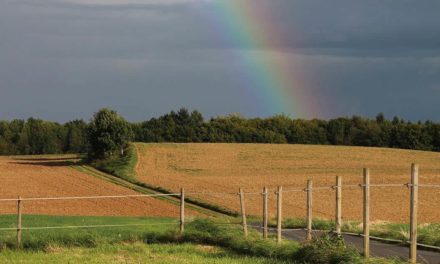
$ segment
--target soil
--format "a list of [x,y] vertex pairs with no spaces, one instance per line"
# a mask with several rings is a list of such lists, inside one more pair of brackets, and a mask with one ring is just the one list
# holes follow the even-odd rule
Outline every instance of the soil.
[[[269,206],[271,217],[276,215],[276,198],[274,194],[277,186],[282,185],[285,190],[305,187],[308,179],[312,179],[315,187],[335,185],[335,175],[342,176],[343,185],[353,185],[362,183],[362,172],[364,167],[369,167],[372,184],[399,183],[399,187],[371,187],[371,220],[376,221],[409,222],[409,189],[403,185],[409,182],[411,163],[420,164],[420,184],[440,184],[440,153],[380,148],[331,146],[251,144],[136,144],[139,151],[139,162],[137,169],[138,180],[157,186],[161,186],[177,192],[183,186],[189,195],[239,211],[239,197],[235,194],[213,194],[195,195],[190,192],[221,192],[230,193],[238,192],[238,187],[243,187],[246,192],[260,192],[265,185],[270,189]],[[440,222],[440,188],[419,188],[419,222]],[[335,191],[331,189],[313,191],[313,208],[315,218],[333,219],[335,210]],[[362,189],[357,187],[343,189],[343,219],[362,220]],[[284,192],[283,199],[284,217],[306,217],[306,196],[304,192]],[[262,196],[257,194],[246,195],[246,209],[248,214],[260,215],[262,210]]]
[[[0,199],[21,197],[25,198],[44,197],[100,196],[113,195],[135,195],[139,193],[129,189],[113,184],[78,171],[69,166],[72,161],[76,161],[75,156],[63,156],[0,157],[0,178],[1,186]],[[68,215],[101,216],[145,216],[178,217],[179,213],[179,207],[164,201],[149,197],[139,198],[122,198],[79,200],[32,201],[23,201],[23,214]],[[17,210],[15,201],[10,202],[0,201],[0,214],[15,214]]]

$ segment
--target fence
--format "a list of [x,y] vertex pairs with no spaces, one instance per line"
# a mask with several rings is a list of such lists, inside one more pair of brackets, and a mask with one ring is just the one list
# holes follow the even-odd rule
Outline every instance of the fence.
[[[341,235],[342,219],[342,189],[362,188],[363,192],[363,254],[365,258],[369,258],[370,254],[370,189],[382,187],[405,187],[410,189],[411,193],[409,202],[410,212],[409,220],[410,224],[410,250],[409,257],[410,263],[416,263],[417,259],[417,225],[418,203],[418,192],[419,188],[440,188],[440,185],[431,184],[419,184],[419,165],[413,164],[411,168],[411,179],[409,183],[377,184],[371,184],[369,169],[363,169],[363,182],[360,184],[342,185],[342,177],[336,175],[336,181],[335,185],[314,187],[312,180],[308,180],[305,188],[284,188],[280,185],[274,193],[276,196],[277,211],[276,215],[277,221],[276,235],[278,244],[282,241],[283,199],[283,194],[291,192],[304,192],[307,194],[306,211],[306,240],[312,239],[313,199],[313,193],[325,190],[330,190],[335,192],[335,230],[326,230],[329,231],[334,231],[337,235]],[[168,225],[177,223],[133,224],[101,225],[83,225],[61,226],[35,227],[22,227],[22,207],[24,202],[29,201],[73,200],[115,199],[130,198],[153,197],[174,197],[179,199],[180,213],[178,224],[182,234],[185,228],[185,191],[182,187],[180,193],[169,193],[165,194],[159,193],[153,194],[98,196],[58,197],[32,198],[0,199],[0,202],[9,202],[13,201],[17,203],[17,227],[5,228],[0,228],[0,231],[9,230],[16,230],[17,234],[17,246],[20,247],[22,243],[22,230],[63,229],[114,227],[160,225]],[[248,236],[248,228],[246,210],[245,197],[251,195],[262,195],[262,222],[263,238],[268,239],[268,198],[270,194],[268,188],[264,187],[262,192],[245,192],[243,188],[240,188],[238,193],[206,192],[195,192],[187,193],[187,195],[210,195],[217,194],[219,195],[230,194],[238,195],[240,204],[241,225],[243,229],[244,236]]]
[[[408,204],[410,208],[409,223],[410,221],[410,242],[409,259],[410,263],[417,263],[417,234],[418,196],[419,188],[440,188],[440,185],[432,184],[419,184],[419,165],[413,164],[411,168],[411,179],[409,183],[395,184],[370,184],[370,173],[368,168],[363,170],[363,183],[355,185],[342,185],[342,177],[336,176],[336,184],[332,186],[325,186],[313,187],[313,181],[308,179],[306,188],[299,188],[285,189],[281,186],[278,186],[277,191],[274,193],[277,197],[277,242],[281,243],[282,235],[282,194],[288,192],[307,192],[306,222],[306,239],[309,240],[312,238],[312,232],[313,192],[325,190],[335,190],[335,233],[340,236],[342,234],[341,230],[342,222],[342,189],[349,188],[362,188],[363,192],[363,254],[365,258],[369,258],[370,254],[370,189],[378,187],[406,187],[410,189],[410,200]],[[268,216],[267,209],[267,202],[268,190],[265,186],[261,194],[263,197],[263,237],[266,238],[268,230],[267,220]],[[247,234],[246,216],[243,205],[241,209],[244,235]],[[240,196],[241,204],[244,205],[244,201],[243,188],[240,188]],[[329,232],[334,230],[325,230]]]

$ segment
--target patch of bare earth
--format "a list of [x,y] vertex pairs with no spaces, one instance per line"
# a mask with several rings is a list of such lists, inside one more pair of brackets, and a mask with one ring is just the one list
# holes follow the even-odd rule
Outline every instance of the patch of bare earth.
[[[367,166],[371,172],[371,183],[375,184],[402,183],[400,187],[371,187],[371,219],[397,222],[407,222],[409,218],[409,189],[402,185],[410,181],[410,163],[418,163],[420,167],[420,184],[440,184],[440,153],[379,148],[328,146],[252,144],[137,144],[140,156],[137,170],[138,180],[177,191],[184,186],[187,193],[204,191],[221,192],[237,192],[239,187],[244,187],[246,192],[259,192],[265,186],[269,187],[271,193],[270,200],[270,215],[275,216],[276,197],[273,193],[278,185],[282,185],[285,190],[305,187],[307,179],[313,179],[315,187],[335,185],[335,175],[343,176],[343,184],[348,185],[360,184],[362,180],[362,169]],[[419,192],[420,197],[419,222],[440,222],[440,189],[421,188]],[[343,190],[343,218],[353,220],[362,220],[362,190],[358,187]],[[335,205],[335,192],[330,190],[314,191],[314,216],[329,219],[334,217]],[[306,196],[304,192],[285,192],[284,197],[284,217],[304,217],[306,213]],[[238,195],[189,195],[239,211]],[[262,201],[260,195],[247,195],[246,200],[247,213],[260,216]]]
[[[0,157],[0,178],[1,186],[0,199],[7,198],[16,198],[20,195],[24,198],[43,197],[62,197],[124,195],[135,195],[139,193],[94,177],[71,168],[68,163],[75,159],[69,156],[53,156],[41,158],[37,156],[29,157]],[[178,206],[151,197],[141,197],[139,198],[125,198],[74,200],[34,201],[23,201],[23,213],[28,214],[103,216],[153,216],[176,217],[180,214]],[[16,213],[16,202],[0,202],[0,214],[9,214]]]

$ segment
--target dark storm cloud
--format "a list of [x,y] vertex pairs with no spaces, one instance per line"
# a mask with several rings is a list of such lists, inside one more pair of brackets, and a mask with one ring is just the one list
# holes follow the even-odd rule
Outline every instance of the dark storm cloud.
[[271,46],[248,46],[226,40],[214,26],[210,16],[215,13],[213,1],[183,1],[127,1],[73,0],[69,1],[37,0],[32,1],[6,0],[0,2],[0,119],[19,117],[38,116],[62,121],[78,117],[87,118],[100,107],[109,106],[119,110],[130,119],[142,119],[184,106],[201,110],[209,116],[237,111],[249,116],[274,114],[255,105],[239,74],[241,66],[237,54],[252,49],[284,51],[295,56],[308,76],[308,87],[320,102],[325,101],[328,105],[328,113],[318,117],[359,114],[372,116],[383,110],[388,116],[397,115],[410,119],[431,119],[440,120],[437,116],[440,106],[436,102],[440,95],[440,20],[438,15],[440,3],[436,1],[377,0],[367,1],[340,0],[336,1],[301,0],[253,0],[249,4],[265,1],[271,12],[271,23],[282,35],[282,41],[273,41]]
[[293,14],[287,15],[288,10],[284,9],[284,16],[291,18],[288,22],[294,25],[299,25],[298,30],[303,37],[303,43],[306,47],[350,49],[375,49],[382,50],[387,49],[387,53],[392,53],[393,49],[406,48],[438,48],[440,37],[438,33],[440,22],[437,16],[440,6],[439,1],[400,1],[396,0],[356,1],[313,1],[293,1],[292,5]]
[[63,9],[78,10],[82,12],[87,11],[95,12],[98,11],[106,12],[107,11],[114,11],[121,12],[133,10],[137,11],[141,10],[154,11],[165,13],[170,13],[181,12],[185,8],[189,7],[186,2],[181,2],[169,3],[165,5],[157,1],[154,3],[148,3],[148,0],[144,3],[132,3],[128,1],[121,1],[118,3],[96,3],[92,1],[88,3],[85,1],[79,2],[69,1],[65,1],[36,0],[32,1],[20,1],[18,4],[29,6],[36,8],[44,7],[42,8]]

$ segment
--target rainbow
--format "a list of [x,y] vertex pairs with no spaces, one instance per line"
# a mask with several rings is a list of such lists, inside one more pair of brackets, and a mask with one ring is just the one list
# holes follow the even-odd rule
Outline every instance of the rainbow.
[[233,46],[256,47],[238,52],[242,70],[241,75],[249,90],[247,92],[249,96],[264,113],[275,114],[285,114],[291,117],[309,118],[319,116],[319,107],[313,96],[306,88],[305,75],[295,60],[295,55],[287,51],[272,49],[284,42],[283,36],[285,35],[273,21],[274,12],[270,4],[271,0],[263,1],[229,0],[212,0],[206,3],[214,7],[209,14],[217,33],[222,35],[223,39]]

